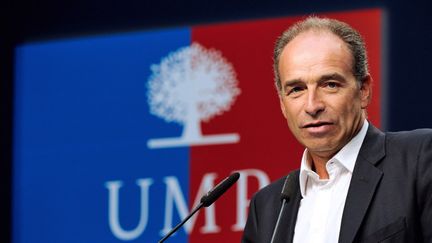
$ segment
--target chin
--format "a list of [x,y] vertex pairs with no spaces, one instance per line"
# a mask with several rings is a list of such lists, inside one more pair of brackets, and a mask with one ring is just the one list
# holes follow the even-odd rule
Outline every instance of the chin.
[[314,145],[310,144],[309,146],[305,145],[305,146],[309,151],[314,152],[318,152],[323,153],[328,152],[333,153],[336,149],[337,151],[336,146],[328,142],[324,142],[326,143],[312,144]]

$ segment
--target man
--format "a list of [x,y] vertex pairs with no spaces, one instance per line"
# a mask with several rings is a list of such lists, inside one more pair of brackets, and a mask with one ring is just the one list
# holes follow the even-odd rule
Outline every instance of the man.
[[[299,142],[306,147],[302,158],[300,170],[291,175],[295,178],[293,192],[284,208],[275,242],[315,243],[324,242],[432,242],[432,131],[425,129],[410,132],[390,133],[384,134],[367,121],[366,109],[370,101],[372,79],[368,73],[366,52],[362,38],[356,31],[346,24],[335,20],[311,17],[286,30],[277,41],[274,54],[274,65],[276,86],[278,90],[282,112],[291,131]],[[282,178],[259,191],[252,199],[247,223],[244,232],[242,242],[267,243],[271,240],[281,205],[280,196],[285,178]]]

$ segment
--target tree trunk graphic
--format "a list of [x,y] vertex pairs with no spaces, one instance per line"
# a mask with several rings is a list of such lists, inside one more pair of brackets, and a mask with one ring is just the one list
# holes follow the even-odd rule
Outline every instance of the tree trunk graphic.
[[190,141],[197,141],[202,137],[201,130],[201,121],[199,117],[197,108],[195,103],[194,102],[190,102],[188,111],[188,115],[185,120],[184,125],[182,136],[181,135],[182,139]]

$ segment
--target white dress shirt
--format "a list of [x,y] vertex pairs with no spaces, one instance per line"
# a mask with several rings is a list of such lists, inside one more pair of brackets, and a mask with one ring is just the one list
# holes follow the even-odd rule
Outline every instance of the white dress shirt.
[[360,132],[348,143],[332,158],[326,163],[326,168],[329,175],[329,179],[320,179],[317,173],[313,172],[307,158],[307,149],[304,151],[301,164],[299,180],[301,193],[303,198],[301,200],[296,222],[293,243],[334,243],[338,242],[340,228],[344,206],[355,163],[360,149],[367,132],[368,122],[365,120]]

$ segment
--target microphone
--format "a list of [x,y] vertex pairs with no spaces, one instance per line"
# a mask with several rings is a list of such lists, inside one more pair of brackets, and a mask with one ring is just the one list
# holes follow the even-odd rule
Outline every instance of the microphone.
[[285,208],[286,202],[290,199],[293,194],[296,183],[296,180],[294,175],[294,171],[289,174],[288,175],[285,180],[284,183],[280,197],[282,201],[281,209],[280,210],[276,224],[272,235],[271,242],[272,243],[274,242],[278,231],[278,229],[283,212]]
[[240,174],[236,172],[226,178],[201,198],[200,202],[202,203],[204,207],[208,207],[209,206],[214,202],[238,180],[240,176]]
[[200,199],[200,203],[193,209],[191,213],[170,231],[165,237],[161,239],[158,243],[162,243],[163,242],[168,238],[175,232],[194,215],[197,211],[203,207],[207,207],[214,203],[219,197],[223,194],[239,179],[240,175],[238,172],[236,172],[226,178],[217,185],[211,190],[208,192]]

